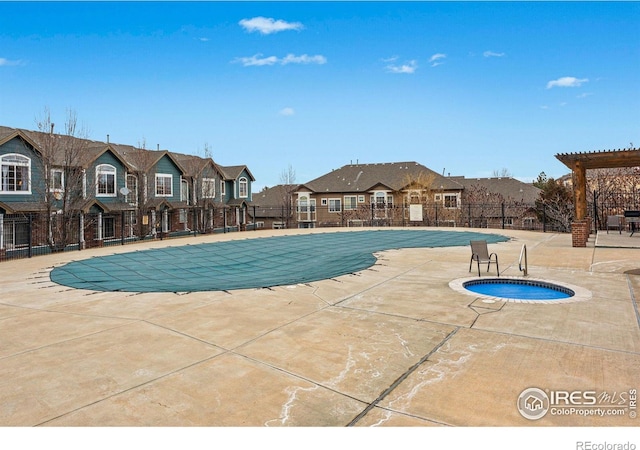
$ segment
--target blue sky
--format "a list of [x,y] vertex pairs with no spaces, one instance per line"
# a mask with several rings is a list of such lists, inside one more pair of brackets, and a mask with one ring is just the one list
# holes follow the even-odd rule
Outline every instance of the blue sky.
[[636,2],[219,2],[160,3],[152,2],[0,2],[0,125],[36,130],[35,120],[49,107],[54,122],[63,123],[68,109],[74,110],[92,139],[136,145],[144,141],[148,147],[198,154],[208,145],[216,162],[225,165],[246,164],[257,179],[255,187],[276,185],[289,165],[295,170],[297,182],[303,183],[351,162],[370,163],[415,160],[440,173],[482,178],[504,168],[517,178],[530,181],[543,171],[554,178],[569,172],[554,156],[558,153],[616,149],[640,144],[640,3]]

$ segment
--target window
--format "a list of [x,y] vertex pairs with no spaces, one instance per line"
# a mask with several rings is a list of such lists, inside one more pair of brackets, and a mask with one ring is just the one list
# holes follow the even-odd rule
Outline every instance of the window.
[[244,198],[248,197],[248,183],[247,179],[243,177],[239,179],[239,196],[240,198]]
[[365,196],[363,195],[359,195],[358,198],[358,203],[364,203],[365,201]]
[[326,198],[322,198],[321,201],[321,205],[323,206],[327,206],[328,204],[328,199]]
[[64,190],[64,171],[61,169],[51,169],[51,180],[50,191],[59,192]]
[[329,212],[340,212],[341,210],[341,200],[339,199],[328,199],[329,205]]
[[393,206],[393,197],[392,195],[388,195],[387,198],[387,206],[390,208],[394,207]]
[[444,204],[445,208],[457,208],[458,206],[458,195],[456,194],[444,194]]
[[115,238],[115,222],[114,217],[103,217],[103,239],[111,239]]
[[187,202],[188,205],[189,203],[189,184],[187,180],[183,179],[181,179],[181,181],[180,200],[183,202]]
[[96,178],[97,182],[96,191],[96,196],[107,196],[116,197],[116,168],[110,165],[103,164],[96,167]]
[[375,195],[375,202],[376,208],[384,208],[385,204],[385,197],[386,197],[384,192],[376,192]]
[[344,199],[344,209],[347,210],[352,210],[357,209],[357,196],[345,196]]
[[0,157],[0,192],[5,192],[30,194],[30,183],[31,161],[29,158],[18,154],[8,154]]
[[129,192],[126,196],[125,201],[131,204],[136,205],[138,202],[138,193],[137,180],[137,176],[129,174],[127,177],[126,186]]
[[155,178],[156,192],[156,197],[172,197],[172,184],[173,176],[170,174],[156,174]]
[[220,182],[220,188],[221,196],[223,196],[223,198],[226,194],[225,186],[225,182],[226,181],[222,180]]
[[29,230],[28,223],[21,221],[5,220],[2,227],[2,239],[4,247],[5,248],[10,250],[16,248],[28,246],[29,242]]
[[202,197],[205,198],[214,198],[215,196],[215,179],[211,178],[203,178],[202,183]]

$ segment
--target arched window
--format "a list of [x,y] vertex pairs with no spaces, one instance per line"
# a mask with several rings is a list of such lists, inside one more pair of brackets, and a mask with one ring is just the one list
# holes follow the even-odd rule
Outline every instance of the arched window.
[[106,164],[101,164],[96,167],[96,196],[116,197],[116,169],[114,166]]
[[5,193],[20,193],[29,194],[31,188],[30,184],[31,164],[30,158],[19,154],[8,154],[0,157],[0,192]]
[[247,198],[248,196],[248,183],[247,178],[243,177],[239,179],[239,197],[242,198]]

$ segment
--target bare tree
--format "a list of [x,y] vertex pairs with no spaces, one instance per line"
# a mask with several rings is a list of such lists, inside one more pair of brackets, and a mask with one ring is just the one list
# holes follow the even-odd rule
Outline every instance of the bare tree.
[[506,168],[501,168],[503,169],[497,170],[497,169],[493,171],[493,177],[502,178],[512,178],[513,174]]
[[542,190],[536,202],[536,206],[538,211],[539,220],[545,221],[554,229],[560,231],[567,232],[571,230],[571,223],[573,220],[574,213],[573,194],[571,190],[552,178],[548,178],[543,171],[538,177],[534,185]]
[[298,186],[296,183],[296,172],[290,163],[286,169],[283,169],[280,175],[280,184],[279,188],[280,205],[283,215],[282,219],[286,222],[286,229],[291,226],[290,222],[293,212],[293,204],[294,206],[293,194]]
[[85,172],[89,149],[89,143],[86,129],[78,127],[77,114],[69,109],[62,134],[55,134],[54,127],[49,109],[45,109],[44,114],[36,121],[39,132],[37,137],[40,155],[38,162],[41,171],[43,182],[39,187],[45,216],[45,222],[47,230],[47,243],[53,251],[62,251],[73,239],[79,223],[79,216],[86,201],[92,190],[86,188],[86,176]]
[[155,191],[155,171],[154,166],[157,156],[155,152],[146,149],[146,142],[144,138],[136,148],[129,150],[126,155],[126,159],[130,166],[131,170],[129,174],[132,178],[127,181],[127,186],[130,192],[127,196],[128,203],[136,207],[136,226],[135,234],[141,239],[143,238],[154,229],[154,224],[150,222],[153,220],[148,214],[152,206],[153,194]]

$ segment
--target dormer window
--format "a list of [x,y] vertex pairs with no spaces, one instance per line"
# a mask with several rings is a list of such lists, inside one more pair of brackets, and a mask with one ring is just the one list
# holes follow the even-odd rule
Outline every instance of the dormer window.
[[243,177],[239,179],[239,197],[242,198],[247,198],[248,196],[248,183],[247,178]]

